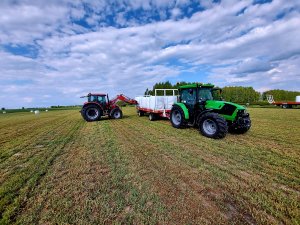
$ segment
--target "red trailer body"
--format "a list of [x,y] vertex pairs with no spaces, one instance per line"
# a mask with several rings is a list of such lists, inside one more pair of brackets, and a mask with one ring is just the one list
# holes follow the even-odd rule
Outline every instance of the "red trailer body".
[[298,107],[296,106],[300,105],[300,100],[299,102],[300,96],[297,96],[295,101],[280,101],[276,102],[273,97],[272,95],[267,95],[267,101],[271,104],[273,105],[280,106],[283,108],[292,108],[294,106]]

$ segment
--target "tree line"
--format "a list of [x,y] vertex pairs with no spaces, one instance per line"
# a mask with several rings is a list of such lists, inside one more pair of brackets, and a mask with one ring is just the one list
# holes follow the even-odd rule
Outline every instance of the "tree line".
[[[265,92],[261,93],[257,91],[252,87],[232,86],[227,86],[222,89],[222,97],[227,101],[239,103],[253,103],[265,101],[267,100],[267,95],[273,95],[275,101],[295,101],[296,96],[300,96],[300,92],[283,90],[269,90]],[[189,82],[179,82],[175,84],[171,84],[171,82],[167,81],[165,82],[160,82],[153,85],[152,89],[147,88],[144,94],[147,95],[155,95],[155,89],[178,89],[181,85],[193,84]],[[158,93],[158,95],[162,95],[162,93]],[[172,94],[171,93],[166,94]]]
[[274,100],[277,101],[295,101],[296,96],[300,96],[300,92],[294,91],[289,91],[283,90],[276,89],[272,90],[269,90],[263,93],[262,96],[263,100],[265,100],[267,99],[267,95],[273,95]]

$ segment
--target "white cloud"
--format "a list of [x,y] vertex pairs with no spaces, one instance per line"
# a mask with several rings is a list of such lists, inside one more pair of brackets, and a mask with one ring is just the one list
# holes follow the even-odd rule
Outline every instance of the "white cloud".
[[[252,85],[259,90],[270,88],[279,88],[299,90],[299,64],[300,47],[298,42],[300,21],[299,6],[282,0],[275,0],[271,3],[252,5],[252,1],[224,1],[220,4],[211,2],[205,6],[206,10],[195,13],[190,18],[185,17],[181,8],[187,5],[188,1],[138,1],[116,1],[116,7],[121,10],[114,18],[118,25],[126,26],[122,28],[107,26],[101,27],[101,21],[115,10],[104,1],[90,1],[84,2],[94,8],[85,20],[92,28],[83,27],[74,23],[74,18],[83,19],[87,14],[81,1],[73,1],[70,8],[66,1],[52,1],[44,6],[38,1],[29,1],[14,5],[2,3],[0,11],[0,45],[15,44],[34,45],[38,52],[37,57],[16,56],[4,48],[0,49],[0,88],[5,91],[0,97],[0,102],[4,107],[27,106],[39,104],[49,105],[80,104],[78,97],[89,92],[107,92],[112,95],[122,92],[130,96],[142,94],[147,87],[151,87],[153,83],[169,79],[180,80],[181,74],[188,71],[194,73],[206,69],[207,77],[199,74],[199,78],[221,86],[228,85]],[[151,12],[154,8],[164,21],[160,21],[144,24],[147,19],[129,21],[126,15],[133,8]],[[170,9],[177,20],[165,20]],[[288,14],[278,20],[277,15],[283,11]],[[18,103],[21,95],[25,104]],[[16,13],[20,14],[20,18],[14,18]],[[184,18],[178,20],[180,13]],[[5,101],[9,97],[12,103]],[[293,11],[287,12],[293,6]]]
[[175,19],[181,15],[182,13],[180,9],[179,8],[175,8],[171,10],[171,14],[173,19]]

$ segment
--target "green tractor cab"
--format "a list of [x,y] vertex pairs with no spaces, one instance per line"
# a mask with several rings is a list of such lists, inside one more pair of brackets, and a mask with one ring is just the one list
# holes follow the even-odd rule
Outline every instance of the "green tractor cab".
[[225,137],[228,131],[234,133],[238,133],[240,134],[245,133],[251,128],[251,121],[249,115],[246,110],[246,108],[240,105],[230,102],[223,101],[221,97],[221,89],[216,88],[211,84],[195,83],[197,84],[184,85],[179,88],[179,101],[172,106],[170,116],[170,120],[174,128],[183,128],[189,125],[194,126],[199,128],[200,133],[207,137],[217,139]]

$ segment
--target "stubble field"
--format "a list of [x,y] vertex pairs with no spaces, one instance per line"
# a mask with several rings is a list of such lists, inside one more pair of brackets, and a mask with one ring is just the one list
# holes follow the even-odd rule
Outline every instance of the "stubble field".
[[219,140],[208,139],[200,135],[194,128],[174,129],[167,120],[149,121],[147,117],[137,117],[134,107],[125,107],[123,110],[124,118],[120,120],[104,120],[92,123],[85,122],[76,110],[42,112],[39,116],[28,113],[13,113],[0,116],[0,224],[160,224],[300,224],[300,110],[266,109],[249,109],[253,126],[246,135],[227,135],[225,139]]

